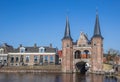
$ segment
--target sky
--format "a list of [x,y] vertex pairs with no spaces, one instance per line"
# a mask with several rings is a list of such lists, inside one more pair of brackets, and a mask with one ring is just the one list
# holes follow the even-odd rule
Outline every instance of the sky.
[[0,0],[0,44],[5,43],[12,45],[17,48],[21,43],[24,46],[33,46],[35,42],[38,46],[49,46],[50,43],[52,43],[53,47],[58,47],[60,50],[62,46],[61,38],[62,39],[64,35],[64,33],[66,20],[66,16],[70,17],[69,18],[70,27],[71,31],[71,35],[74,41],[76,41],[79,37],[81,32],[87,33],[89,40],[93,36],[94,26],[95,25],[96,9],[98,9],[99,19],[102,36],[104,37],[104,52],[111,48],[118,50],[120,50],[120,23],[120,0]]

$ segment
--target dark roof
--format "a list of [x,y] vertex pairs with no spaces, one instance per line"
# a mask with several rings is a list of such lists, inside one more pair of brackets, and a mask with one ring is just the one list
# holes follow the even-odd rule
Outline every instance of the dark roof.
[[101,34],[100,26],[99,21],[98,12],[96,12],[96,18],[95,22],[94,33],[93,37],[99,37],[103,38]]
[[87,34],[84,34],[85,39],[88,41],[89,41]]
[[68,17],[66,19],[66,24],[64,36],[62,40],[64,39],[68,39],[72,40],[70,31],[70,27]]
[[3,43],[0,47],[1,48],[5,49],[4,50],[4,53],[13,52],[14,49],[13,46],[6,44],[8,43]]
[[[39,48],[41,47],[23,47],[25,48],[25,52],[28,53],[32,53],[39,52]],[[45,52],[47,53],[51,53],[54,52],[52,53],[56,52],[56,48],[54,48],[43,46],[45,48]],[[16,49],[13,51],[16,53],[20,52],[20,47]]]
[[73,45],[77,45],[77,42],[73,42]]
[[85,37],[88,42],[88,44],[91,44],[91,42],[88,38],[87,34],[84,34]]

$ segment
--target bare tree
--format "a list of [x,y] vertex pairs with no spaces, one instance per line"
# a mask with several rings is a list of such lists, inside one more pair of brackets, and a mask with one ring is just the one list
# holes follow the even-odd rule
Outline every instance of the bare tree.
[[108,50],[108,54],[112,56],[112,57],[116,57],[114,56],[120,55],[120,51],[118,50],[116,50],[111,48]]
[[106,57],[106,58],[109,63],[112,62],[117,62],[118,60],[118,56],[120,56],[120,51],[118,50],[117,50],[110,48],[108,51],[108,53]]

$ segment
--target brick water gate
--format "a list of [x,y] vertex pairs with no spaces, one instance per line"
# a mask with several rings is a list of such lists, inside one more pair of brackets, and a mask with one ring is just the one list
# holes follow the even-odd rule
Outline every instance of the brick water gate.
[[[70,29],[70,27],[68,18],[67,16],[66,23],[64,37],[62,39],[62,55],[63,53],[62,60],[62,72],[70,73],[75,72],[81,71],[83,64],[85,67],[85,63],[89,63],[90,67],[89,71],[94,72],[100,70],[98,71],[102,71],[103,67],[102,62],[103,64],[103,38],[101,34],[100,28],[99,21],[98,13],[96,13],[96,18],[95,22],[94,31],[93,35],[90,40],[89,40],[87,35],[83,32],[80,33],[80,35],[79,39],[75,42],[73,42],[73,40],[71,36]],[[80,63],[83,62],[84,62],[84,63]]]

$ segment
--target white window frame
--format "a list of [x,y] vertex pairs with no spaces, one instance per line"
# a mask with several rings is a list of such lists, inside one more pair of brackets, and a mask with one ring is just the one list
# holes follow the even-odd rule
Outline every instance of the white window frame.
[[25,48],[24,47],[20,47],[20,53],[25,53]]
[[[26,63],[29,63],[30,61],[30,55],[26,55],[25,58]],[[27,59],[28,57],[28,61]]]
[[39,58],[38,60],[38,55],[34,55],[34,62],[38,62]]
[[50,55],[50,63],[53,63],[54,61],[54,55]]
[[44,47],[40,47],[39,50],[40,53],[44,53],[45,52],[45,48]]

